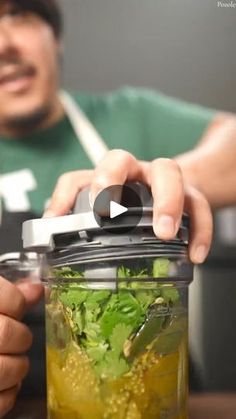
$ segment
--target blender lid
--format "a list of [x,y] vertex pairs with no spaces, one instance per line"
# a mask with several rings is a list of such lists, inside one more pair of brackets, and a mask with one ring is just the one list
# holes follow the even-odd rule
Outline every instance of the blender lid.
[[[124,206],[128,207],[126,212],[114,219],[108,216],[99,216],[99,223],[97,215],[93,210],[90,204],[89,194],[90,190],[89,188],[84,189],[78,196],[72,214],[58,217],[29,220],[23,223],[22,236],[24,249],[42,253],[77,245],[82,246],[111,246],[142,243],[149,241],[158,241],[152,229],[152,210],[153,202],[150,190],[147,186],[137,182],[138,183],[127,183],[125,187],[131,188],[139,198],[140,205],[137,208],[137,202],[133,205],[129,197],[122,196],[120,203]],[[183,215],[181,226],[173,242],[184,244],[188,244],[188,232],[189,218],[187,215]],[[137,225],[137,214],[139,214],[138,221]]]
[[12,252],[10,253],[1,254],[0,257],[0,264],[8,264],[20,262],[33,261],[37,261],[38,259],[38,254],[34,252]]

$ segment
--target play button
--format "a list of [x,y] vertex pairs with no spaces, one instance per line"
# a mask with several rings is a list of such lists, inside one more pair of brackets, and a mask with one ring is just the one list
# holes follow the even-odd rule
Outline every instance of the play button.
[[136,184],[129,185],[125,184],[126,185],[116,185],[106,188],[100,192],[95,201],[93,208],[94,216],[99,226],[103,229],[114,234],[122,234],[135,228],[139,223],[142,217],[143,209],[142,201],[139,195],[140,186],[139,188],[135,186]]
[[113,201],[111,201],[110,204],[110,217],[111,219],[115,218],[128,211],[128,208],[125,207]]

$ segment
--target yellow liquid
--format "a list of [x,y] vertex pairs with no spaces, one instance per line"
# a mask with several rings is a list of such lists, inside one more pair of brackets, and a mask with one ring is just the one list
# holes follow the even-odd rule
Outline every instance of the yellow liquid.
[[76,343],[72,342],[63,351],[48,345],[47,350],[48,409],[48,419],[187,419],[186,403],[187,393],[187,336],[185,336],[176,352],[165,356],[160,356],[148,351],[135,360],[129,372],[117,379],[109,379],[103,380],[98,378],[93,369],[91,362],[85,353]]

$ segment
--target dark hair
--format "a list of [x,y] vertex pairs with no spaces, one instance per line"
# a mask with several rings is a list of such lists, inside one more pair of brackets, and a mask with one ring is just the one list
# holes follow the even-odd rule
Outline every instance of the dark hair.
[[39,16],[44,20],[51,26],[56,37],[59,38],[62,34],[62,29],[63,25],[62,18],[62,14],[59,6],[56,0],[6,0],[2,3],[14,7],[14,9],[21,11],[31,12]]

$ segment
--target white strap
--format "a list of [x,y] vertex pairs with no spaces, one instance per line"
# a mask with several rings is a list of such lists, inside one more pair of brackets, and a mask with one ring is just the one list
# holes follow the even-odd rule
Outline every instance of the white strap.
[[60,99],[66,113],[68,117],[76,135],[84,150],[95,167],[108,151],[108,149],[105,143],[79,106],[72,96],[68,93],[64,91],[60,91]]

